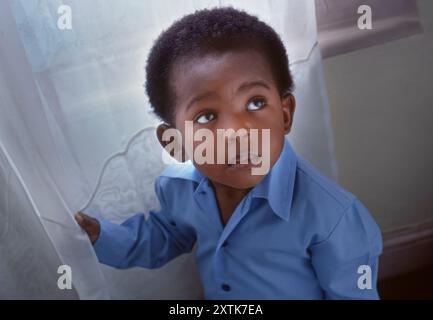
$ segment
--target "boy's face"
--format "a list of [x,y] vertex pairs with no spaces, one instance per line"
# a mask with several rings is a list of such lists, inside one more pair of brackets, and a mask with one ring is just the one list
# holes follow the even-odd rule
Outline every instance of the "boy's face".
[[[268,148],[270,169],[278,159],[284,143],[284,136],[290,131],[295,105],[294,97],[290,94],[282,98],[279,93],[269,65],[263,55],[254,50],[236,51],[226,52],[219,54],[209,54],[177,63],[172,72],[171,81],[175,95],[175,106],[174,125],[181,133],[184,146],[187,142],[185,133],[185,121],[193,121],[193,132],[203,128],[209,129],[214,134],[216,146],[217,129],[232,129],[236,131],[243,128],[249,132],[253,129],[258,129],[258,137],[259,151],[263,150],[262,146],[261,129],[269,129],[270,137]],[[252,163],[243,165],[219,164],[199,164],[193,159],[194,166],[213,182],[238,189],[252,188],[262,180],[265,175],[252,175]],[[195,140],[192,144],[194,149],[203,142]],[[238,143],[237,152],[242,152]],[[215,147],[215,159],[217,151]]]

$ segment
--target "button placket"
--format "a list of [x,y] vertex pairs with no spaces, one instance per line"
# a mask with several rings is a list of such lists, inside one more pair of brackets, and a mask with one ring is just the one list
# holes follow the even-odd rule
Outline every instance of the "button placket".
[[232,290],[232,288],[229,283],[228,279],[223,276],[224,275],[223,268],[221,264],[221,259],[228,257],[224,253],[229,243],[227,239],[232,233],[236,227],[247,213],[250,207],[251,201],[250,193],[244,200],[243,204],[234,212],[232,217],[236,219],[230,219],[228,224],[224,229],[215,251],[214,259],[213,263],[214,267],[217,284],[219,283],[220,286],[223,291],[228,292]]

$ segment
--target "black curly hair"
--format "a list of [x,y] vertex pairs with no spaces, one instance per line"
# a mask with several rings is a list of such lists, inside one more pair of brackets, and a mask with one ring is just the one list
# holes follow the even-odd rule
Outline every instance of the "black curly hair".
[[293,91],[293,83],[286,50],[278,34],[269,26],[256,17],[231,7],[224,8],[204,9],[185,16],[172,24],[169,28],[161,33],[155,42],[147,59],[146,72],[146,89],[150,104],[156,114],[165,122],[172,123],[174,115],[173,107],[175,103],[174,93],[170,84],[170,73],[175,63],[182,59],[196,57],[212,52],[230,51],[237,49],[248,49],[253,48],[258,50],[265,56],[271,67],[274,78],[281,96]]

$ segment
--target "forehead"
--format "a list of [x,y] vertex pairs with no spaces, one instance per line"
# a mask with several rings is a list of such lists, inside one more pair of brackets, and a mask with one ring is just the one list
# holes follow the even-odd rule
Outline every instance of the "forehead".
[[181,59],[176,64],[172,71],[171,78],[176,100],[176,104],[181,104],[195,95],[208,91],[214,91],[221,94],[229,92],[236,89],[237,85],[245,81],[258,80],[266,81],[270,85],[274,85],[271,69],[269,64],[264,55],[256,50],[247,50],[242,50],[217,53],[210,53],[197,57]]

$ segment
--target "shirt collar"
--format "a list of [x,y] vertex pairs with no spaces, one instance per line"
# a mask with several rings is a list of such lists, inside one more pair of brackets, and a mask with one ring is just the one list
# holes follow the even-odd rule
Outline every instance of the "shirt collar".
[[257,198],[266,198],[269,204],[274,213],[281,218],[287,221],[289,220],[294,188],[297,163],[297,157],[286,138],[284,144],[284,145],[278,160],[277,161],[263,180],[251,190],[251,196]]
[[200,184],[205,177],[199,170],[197,170],[194,166],[190,160],[184,162],[177,162],[166,167],[160,175],[171,178],[177,178],[194,181]]
[[[281,218],[288,221],[290,216],[290,210],[292,202],[297,162],[297,157],[286,138],[284,142],[283,148],[277,161],[262,181],[251,190],[250,195],[253,198],[263,198],[267,200],[274,213]],[[190,160],[184,163],[180,163],[167,167],[161,175],[165,176],[181,178],[195,181],[198,185],[194,193],[205,193],[210,187],[210,183],[206,177],[198,170],[194,166]]]

